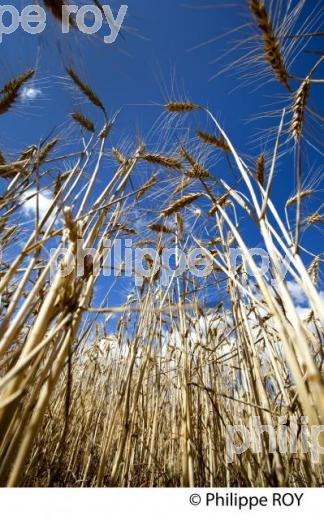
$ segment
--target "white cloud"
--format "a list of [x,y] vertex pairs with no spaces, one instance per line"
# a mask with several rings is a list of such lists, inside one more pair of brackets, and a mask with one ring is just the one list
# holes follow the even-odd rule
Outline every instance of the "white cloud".
[[[216,315],[209,314],[199,318],[191,318],[191,325],[187,335],[193,349],[195,351],[197,344],[209,348],[216,345],[225,328],[225,319],[230,328],[232,323],[232,318],[226,313],[221,321]],[[175,349],[181,349],[183,345],[183,341],[180,334],[179,330],[174,328],[171,332],[165,333],[164,340],[163,351],[168,345]],[[227,335],[226,341],[223,341],[217,349],[218,357],[229,353],[233,346],[233,338],[231,335]],[[210,339],[209,335],[211,331],[215,331],[215,338],[211,346],[209,343]]]
[[[300,319],[304,320],[310,316],[311,310],[308,299],[303,291],[300,287],[296,282],[291,281],[286,284],[294,301],[296,311]],[[324,306],[324,291],[319,292],[320,299]],[[287,317],[291,317],[289,312]]]
[[295,304],[302,304],[306,302],[307,300],[306,296],[302,288],[301,287],[297,282],[293,281],[288,281],[287,284],[288,289],[293,299]]
[[309,307],[305,307],[297,306],[296,309],[296,311],[301,320],[305,320],[309,315],[311,311],[311,308]]
[[[37,210],[37,196],[36,198],[37,192],[34,190],[27,190],[22,199],[24,203],[22,209],[25,214],[29,216],[34,216]],[[44,215],[49,208],[52,203],[52,195],[49,190],[45,190],[38,193],[38,203],[40,218]]]
[[42,92],[41,90],[36,88],[30,87],[24,87],[21,93],[21,99],[25,101],[28,100],[34,100],[38,97],[41,96]]

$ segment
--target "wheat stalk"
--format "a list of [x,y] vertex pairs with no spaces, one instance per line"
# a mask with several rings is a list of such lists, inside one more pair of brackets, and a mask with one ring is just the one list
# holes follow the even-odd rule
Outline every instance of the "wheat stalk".
[[35,73],[35,69],[32,69],[27,71],[23,74],[9,81],[3,88],[1,93],[2,95],[0,99],[0,114],[3,114],[9,111],[10,109],[18,99],[19,97],[21,87],[30,79],[32,78]]
[[197,131],[197,135],[201,141],[202,140],[205,144],[211,145],[224,151],[225,152],[230,152],[230,149],[223,137],[217,138],[216,136],[208,134],[207,133],[202,131]]
[[163,217],[167,217],[180,210],[185,207],[186,207],[194,202],[203,195],[201,194],[203,193],[190,193],[192,194],[185,195],[173,203],[167,208],[161,212],[160,216]]
[[81,91],[89,100],[94,105],[99,108],[105,113],[105,109],[103,104],[96,94],[94,93],[92,89],[81,80],[74,70],[70,67],[68,69],[67,67],[67,72],[73,81],[76,85]]
[[154,154],[144,154],[142,155],[142,159],[152,164],[160,166],[169,169],[182,170],[183,168],[182,163],[177,159],[173,157],[166,156],[156,153]]
[[81,113],[80,112],[76,112],[72,114],[72,118],[82,127],[92,133],[96,130],[95,129],[93,122],[88,118]]
[[303,124],[304,120],[304,116],[307,100],[310,94],[310,81],[307,77],[302,83],[299,88],[294,98],[294,103],[292,109],[292,114],[293,112],[290,128],[291,133],[295,140],[295,141],[299,141],[302,134]]
[[262,35],[264,47],[265,60],[269,63],[274,73],[277,80],[291,91],[288,80],[289,76],[285,66],[284,60],[282,54],[280,42],[274,32],[272,24],[265,7],[264,0],[249,0],[249,6],[255,18]]

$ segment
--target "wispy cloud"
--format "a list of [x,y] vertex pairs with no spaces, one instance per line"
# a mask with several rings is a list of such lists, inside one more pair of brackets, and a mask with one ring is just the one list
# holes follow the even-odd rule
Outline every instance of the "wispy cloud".
[[42,91],[39,89],[32,87],[24,87],[21,93],[21,99],[24,101],[30,100],[34,100],[42,95]]

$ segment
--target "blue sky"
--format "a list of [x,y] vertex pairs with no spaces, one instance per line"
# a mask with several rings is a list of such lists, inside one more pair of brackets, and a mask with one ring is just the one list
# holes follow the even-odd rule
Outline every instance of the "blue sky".
[[[106,29],[94,39],[78,35],[62,36],[57,23],[48,17],[48,26],[41,36],[26,35],[20,30],[4,39],[1,48],[0,62],[2,83],[37,63],[39,69],[35,82],[31,85],[37,92],[36,98],[22,102],[17,110],[0,118],[0,149],[8,155],[13,156],[25,147],[37,142],[55,128],[62,130],[70,123],[68,113],[83,107],[81,100],[77,100],[63,79],[65,66],[72,66],[91,85],[107,107],[110,115],[124,107],[111,137],[113,145],[128,140],[135,135],[146,138],[161,112],[161,105],[171,98],[187,97],[196,103],[208,106],[219,117],[232,141],[244,157],[254,158],[270,144],[265,141],[256,146],[256,140],[262,133],[262,129],[279,123],[279,111],[274,120],[263,119],[251,120],[252,116],[275,109],[279,109],[289,102],[286,90],[274,82],[268,83],[271,76],[265,66],[251,84],[245,84],[243,72],[233,75],[234,69],[211,80],[224,66],[244,57],[245,49],[240,49],[225,57],[225,52],[234,41],[243,40],[249,34],[249,27],[227,37],[221,37],[227,32],[251,20],[245,1],[231,2],[200,0],[128,0],[129,9],[122,34],[114,45],[106,45],[101,41]],[[279,207],[294,191],[293,161],[290,153],[280,161],[280,170],[276,175],[272,196]],[[318,179],[321,156],[307,144],[304,151],[305,174]],[[313,54],[301,52],[295,72],[302,75],[306,73],[318,58]],[[307,231],[304,237],[304,245],[318,253],[322,250],[321,232]],[[311,96],[312,108],[318,111],[323,107],[319,86],[313,86]],[[322,194],[320,190],[306,209],[308,215],[322,203]],[[312,0],[305,3],[300,19],[304,21],[317,4]],[[309,140],[318,147],[319,132],[318,125],[311,129]],[[319,38],[309,46],[315,51],[322,47],[323,42]],[[250,241],[253,245],[253,229],[246,223]],[[110,4],[114,10],[121,5],[116,0]],[[92,115],[91,109],[85,106],[85,113]],[[23,4],[20,0],[12,3],[19,7]],[[321,67],[318,77],[324,77]]]
[[[48,16],[47,28],[41,36],[28,35],[19,30],[13,35],[5,36],[2,45],[0,63],[4,80],[29,66],[39,65],[39,82],[45,84],[44,98],[36,104],[41,107],[45,125],[35,126],[35,139],[41,130],[48,130],[49,121],[61,122],[67,111],[72,108],[71,97],[53,78],[63,74],[64,66],[74,65],[80,74],[86,77],[112,112],[123,105],[158,103],[165,101],[165,96],[170,95],[174,81],[180,94],[185,93],[196,102],[212,107],[226,122],[227,128],[233,136],[241,138],[241,122],[267,104],[267,88],[262,88],[255,94],[251,86],[238,88],[232,92],[240,83],[230,74],[224,74],[210,82],[210,80],[224,65],[243,55],[245,51],[239,51],[217,63],[211,63],[221,57],[230,44],[243,36],[239,34],[221,38],[224,33],[251,20],[245,1],[233,2],[194,0],[128,0],[128,12],[122,34],[114,45],[106,45],[101,42],[103,34],[93,37],[60,34],[59,25]],[[158,113],[154,110],[128,109],[128,122],[145,130]],[[308,65],[314,63],[314,59],[304,54],[302,60],[306,72]],[[25,120],[17,121],[19,134],[25,135]],[[115,0],[110,4],[117,9],[121,3]],[[217,40],[199,48],[192,49],[213,39]],[[303,18],[309,13],[306,1]],[[19,8],[21,0],[11,2]],[[284,91],[279,88],[276,94],[283,95]],[[258,82],[263,83],[262,75]],[[106,34],[107,28],[101,32]]]

